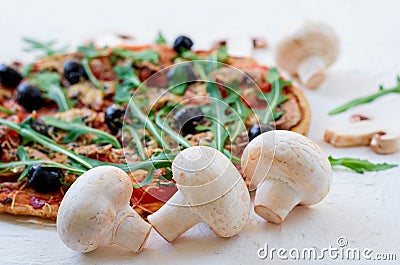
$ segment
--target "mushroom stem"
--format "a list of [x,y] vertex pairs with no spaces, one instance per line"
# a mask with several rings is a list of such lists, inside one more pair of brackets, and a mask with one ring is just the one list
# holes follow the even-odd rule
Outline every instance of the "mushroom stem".
[[326,70],[326,63],[322,57],[318,56],[309,56],[300,63],[298,67],[298,75],[301,82],[303,84],[308,88],[311,89],[315,89],[319,87],[325,79],[326,77],[325,68]]
[[151,230],[151,225],[143,220],[137,212],[128,205],[124,209],[120,210],[117,214],[117,221],[111,235],[111,244],[116,244],[125,248],[133,251],[137,253],[141,251],[146,242]]
[[270,222],[277,224],[282,223],[288,214],[295,206],[299,204],[301,200],[298,193],[286,182],[278,178],[271,178],[264,181],[258,186],[255,198],[255,204],[254,209],[257,214]]
[[163,238],[169,242],[172,242],[178,237],[184,233],[189,229],[201,221],[200,217],[191,211],[187,202],[182,195],[182,193],[178,191],[169,199],[167,203],[162,206],[157,212],[149,216],[148,215],[148,220],[154,228]]

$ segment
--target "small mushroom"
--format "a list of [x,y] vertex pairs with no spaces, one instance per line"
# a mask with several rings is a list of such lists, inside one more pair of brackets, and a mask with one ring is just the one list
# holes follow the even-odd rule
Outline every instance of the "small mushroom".
[[102,244],[116,244],[130,250],[137,252],[141,251],[147,239],[151,229],[151,226],[141,218],[139,214],[132,209],[129,204],[133,189],[130,177],[122,170],[116,167],[110,166],[99,166],[86,172],[73,183],[65,195],[60,206],[57,218],[57,230],[60,237],[65,244],[73,250],[84,252],[88,252],[92,251]]
[[275,50],[275,57],[277,65],[293,76],[299,78],[300,82],[310,89],[315,89],[319,87],[325,79],[325,70],[336,61],[339,53],[339,39],[333,28],[326,24],[318,21],[306,21],[298,26],[279,42]]
[[149,221],[162,237],[171,242],[181,235],[190,228],[200,222],[206,222],[218,237],[230,237],[235,235],[240,232],[248,220],[250,208],[250,197],[245,182],[236,168],[225,155],[213,148],[205,146],[197,146],[186,149],[178,154],[173,162],[172,167],[173,178],[176,180],[178,190],[170,200],[154,214],[147,217]]
[[290,211],[298,204],[307,205],[315,204],[322,200],[328,193],[330,189],[332,177],[332,170],[327,157],[316,144],[306,137],[302,135],[289,131],[284,130],[268,131],[260,135],[251,141],[246,147],[242,156],[242,166],[244,175],[251,179],[250,187],[257,187],[255,198],[255,204],[254,209],[257,214],[270,222],[278,224],[282,223]]
[[[379,154],[391,154],[400,151],[400,127],[395,121],[394,123],[395,117],[393,114],[393,119],[388,119],[388,117],[374,115],[370,116],[360,115],[353,115],[348,123],[332,127],[325,130],[324,140],[336,147],[370,146],[373,151]],[[359,119],[355,119],[355,117],[363,117]]]

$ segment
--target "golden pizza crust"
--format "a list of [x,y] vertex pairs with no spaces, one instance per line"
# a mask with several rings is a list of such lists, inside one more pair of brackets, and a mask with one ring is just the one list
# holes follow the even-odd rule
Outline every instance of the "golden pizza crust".
[[56,219],[59,206],[55,204],[47,204],[42,207],[43,208],[38,209],[34,209],[31,205],[25,204],[24,205],[20,204],[16,204],[12,205],[8,204],[4,204],[0,203],[0,213],[8,213],[13,215],[26,216],[41,217],[39,218],[51,219],[55,220]]
[[298,88],[292,85],[288,88],[297,98],[298,103],[302,113],[302,117],[300,122],[294,127],[293,126],[290,130],[301,134],[307,136],[309,130],[311,119],[311,109],[308,101],[301,89]]

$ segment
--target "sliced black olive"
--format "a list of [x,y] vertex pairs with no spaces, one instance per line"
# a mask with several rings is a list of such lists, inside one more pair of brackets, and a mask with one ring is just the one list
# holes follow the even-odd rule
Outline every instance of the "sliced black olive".
[[32,129],[41,134],[45,136],[49,137],[49,133],[52,129],[53,131],[53,127],[48,126],[42,119],[38,118],[33,120],[32,120],[30,125]]
[[22,76],[18,71],[4,64],[0,64],[0,85],[1,83],[4,87],[11,88],[15,88],[21,81],[23,77]]
[[45,193],[54,191],[60,188],[61,184],[60,180],[64,177],[63,173],[60,168],[45,167],[44,168],[42,164],[38,164],[31,167],[28,172],[27,176],[29,185],[37,192]]
[[105,122],[107,126],[112,132],[114,134],[118,133],[118,131],[123,125],[123,119],[125,112],[125,110],[119,106],[115,105],[111,105],[106,109],[105,114]]
[[177,53],[180,53],[186,50],[190,50],[193,45],[193,41],[189,38],[185,36],[181,36],[177,37],[174,43],[173,48]]
[[256,123],[256,124],[251,125],[248,131],[248,134],[249,142],[253,140],[254,138],[263,133],[274,130],[274,129],[275,128],[270,125],[261,125]]
[[168,80],[170,86],[173,86],[178,84],[185,83],[189,85],[195,83],[197,79],[192,67],[189,63],[186,63],[182,64],[178,64],[170,69],[168,71],[166,75],[167,80]]
[[204,116],[201,110],[198,106],[192,105],[187,105],[177,111],[174,116],[175,124],[176,128],[180,131],[179,132],[185,135],[188,134],[192,134],[196,132],[195,127],[203,120]]
[[63,70],[65,78],[68,80],[71,85],[75,84],[81,81],[82,78],[87,79],[88,79],[88,76],[81,63],[75,60],[69,60],[65,62]]
[[19,104],[27,110],[31,112],[31,111],[40,109],[44,104],[44,99],[42,95],[42,93],[39,88],[27,82],[23,82],[18,86],[17,101]]

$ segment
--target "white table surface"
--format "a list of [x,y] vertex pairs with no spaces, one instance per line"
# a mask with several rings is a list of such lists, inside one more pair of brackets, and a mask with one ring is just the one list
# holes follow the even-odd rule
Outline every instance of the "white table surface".
[[[333,148],[322,141],[324,129],[330,125],[346,121],[350,114],[361,110],[356,109],[334,117],[328,117],[327,112],[334,107],[354,97],[371,93],[382,83],[389,86],[394,84],[396,75],[400,73],[400,29],[399,2],[384,0],[369,1],[355,0],[325,1],[217,1],[213,0],[191,1],[129,1],[117,0],[79,1],[75,0],[63,1],[46,0],[26,1],[2,1],[0,8],[0,59],[28,59],[29,55],[22,52],[21,38],[25,36],[45,40],[57,39],[63,44],[75,45],[90,38],[115,31],[135,35],[137,43],[152,42],[160,29],[171,42],[179,34],[185,33],[193,38],[196,48],[208,48],[211,42],[226,36],[246,37],[254,35],[267,38],[271,46],[276,42],[286,25],[304,19],[321,19],[334,26],[339,33],[342,43],[342,52],[339,60],[329,71],[328,79],[319,90],[305,92],[311,104],[313,116],[309,137],[321,145],[326,153],[336,156],[350,156],[385,162],[400,163],[400,154],[383,156],[375,154],[366,147],[342,149]],[[400,210],[400,167],[386,171],[361,175],[344,170],[335,170],[331,192],[321,203],[311,207],[296,207],[281,226],[267,223],[253,213],[243,232],[230,239],[218,239],[206,226],[201,224],[192,229],[173,244],[168,243],[152,232],[143,252],[136,255],[116,247],[103,247],[89,254],[80,254],[65,247],[58,237],[54,227],[21,223],[20,219],[7,215],[0,215],[0,264],[210,264],[261,264],[290,263],[286,261],[257,259],[257,250],[266,243],[271,247],[297,248],[314,247],[321,249],[330,245],[336,246],[336,239],[341,236],[346,237],[350,247],[371,248],[375,252],[393,252],[400,260],[400,232],[398,221]],[[393,116],[393,122],[399,122],[400,102],[399,94],[381,99],[367,108],[399,113]],[[257,57],[262,63],[273,64],[271,49],[257,53]],[[338,262],[327,258],[317,264]],[[302,261],[308,265],[312,261]],[[367,261],[358,261],[363,265]]]

